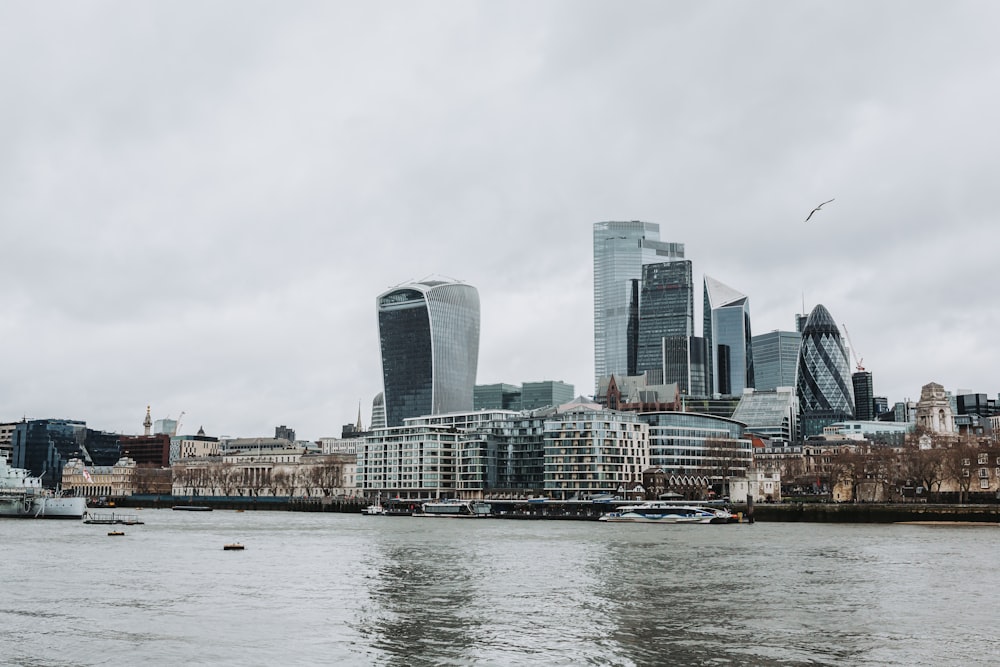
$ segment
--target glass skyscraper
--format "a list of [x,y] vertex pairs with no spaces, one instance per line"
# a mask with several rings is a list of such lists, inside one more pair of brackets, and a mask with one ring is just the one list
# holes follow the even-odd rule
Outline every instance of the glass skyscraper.
[[836,324],[828,310],[822,305],[817,305],[810,314],[802,333],[802,342],[800,350],[797,387],[803,416],[802,423],[803,436],[807,437],[821,432],[823,425],[853,418],[855,410],[847,352]]
[[[688,354],[674,355],[665,360],[664,339],[673,339],[670,346],[672,350],[680,347],[687,348],[687,338],[693,335],[694,306],[693,295],[692,264],[688,259],[644,265],[642,269],[641,291],[639,300],[637,354],[636,371],[640,373],[649,370],[662,371],[663,375],[660,381],[664,383],[679,382],[682,378],[687,385],[688,367]],[[670,361],[670,368],[664,368],[666,361]]]
[[595,389],[600,378],[609,375],[623,376],[629,373],[629,354],[635,355],[638,342],[635,327],[629,337],[630,307],[633,303],[632,295],[633,281],[642,281],[642,265],[684,258],[684,244],[659,241],[659,224],[639,221],[609,221],[595,223],[593,227],[594,283]]
[[473,410],[473,396],[477,369],[480,325],[480,311],[478,291],[470,285],[453,281],[425,280],[395,287],[377,297],[377,305],[383,377],[385,421],[387,427],[401,426],[404,418]]
[[773,390],[779,387],[795,387],[799,352],[802,336],[798,331],[776,331],[752,337],[752,345],[754,372],[754,388],[758,390]]
[[707,373],[709,394],[738,395],[746,388],[754,387],[754,367],[751,340],[749,297],[706,275],[704,281],[703,333],[707,350]]
[[858,370],[851,376],[852,380],[855,402],[855,420],[868,421],[874,420],[876,416],[874,400],[872,373],[864,370]]

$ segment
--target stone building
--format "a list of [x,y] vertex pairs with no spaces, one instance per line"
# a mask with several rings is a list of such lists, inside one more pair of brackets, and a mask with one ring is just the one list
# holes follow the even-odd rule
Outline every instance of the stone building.
[[916,426],[926,432],[948,434],[956,432],[954,413],[947,395],[942,385],[932,382],[922,386],[920,399],[917,403],[916,414]]
[[90,498],[119,498],[133,495],[135,491],[135,482],[136,462],[124,456],[112,466],[87,466],[82,460],[75,458],[67,462],[62,471],[62,489],[64,493],[75,496],[84,496]]
[[355,495],[356,456],[348,454],[307,454],[304,449],[279,448],[232,451],[221,456],[185,459],[173,464],[173,496],[275,497],[351,497]]

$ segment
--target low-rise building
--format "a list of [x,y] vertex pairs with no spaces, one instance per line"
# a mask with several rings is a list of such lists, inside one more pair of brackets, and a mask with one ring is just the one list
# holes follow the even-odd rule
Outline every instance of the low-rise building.
[[93,498],[118,498],[130,496],[135,493],[135,482],[136,462],[130,458],[124,457],[111,466],[88,466],[80,459],[74,458],[67,462],[62,471],[62,491],[69,495]]

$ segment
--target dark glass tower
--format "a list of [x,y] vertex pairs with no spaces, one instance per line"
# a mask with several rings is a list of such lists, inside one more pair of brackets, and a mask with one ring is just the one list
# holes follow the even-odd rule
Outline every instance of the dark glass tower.
[[847,354],[837,326],[829,312],[823,305],[817,305],[811,313],[802,333],[802,342],[800,350],[797,387],[802,411],[802,428],[804,437],[820,433],[824,425],[854,417],[855,408]]
[[[671,354],[671,368],[664,368],[664,339],[677,339],[684,340],[692,335],[694,314],[693,297],[692,262],[688,260],[678,260],[645,265],[642,269],[642,280],[639,304],[639,328],[636,372],[663,370],[663,382],[668,383],[686,379],[688,372],[688,355]],[[675,349],[680,346],[680,341],[673,341],[670,348]]]
[[394,287],[377,298],[377,306],[383,375],[385,418],[387,427],[401,426],[405,418],[473,409],[473,398],[478,359],[480,314],[478,293],[473,286],[452,281],[426,280]]
[[852,376],[855,404],[855,420],[871,421],[875,419],[875,411],[872,374],[867,371],[857,371]]

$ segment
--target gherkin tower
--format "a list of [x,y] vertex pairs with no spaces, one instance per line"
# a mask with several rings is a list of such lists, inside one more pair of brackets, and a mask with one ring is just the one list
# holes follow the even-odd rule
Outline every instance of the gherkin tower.
[[823,415],[831,422],[854,417],[854,401],[848,357],[837,325],[828,310],[822,305],[817,305],[810,314],[803,330],[798,363],[798,378],[797,387],[803,414]]

